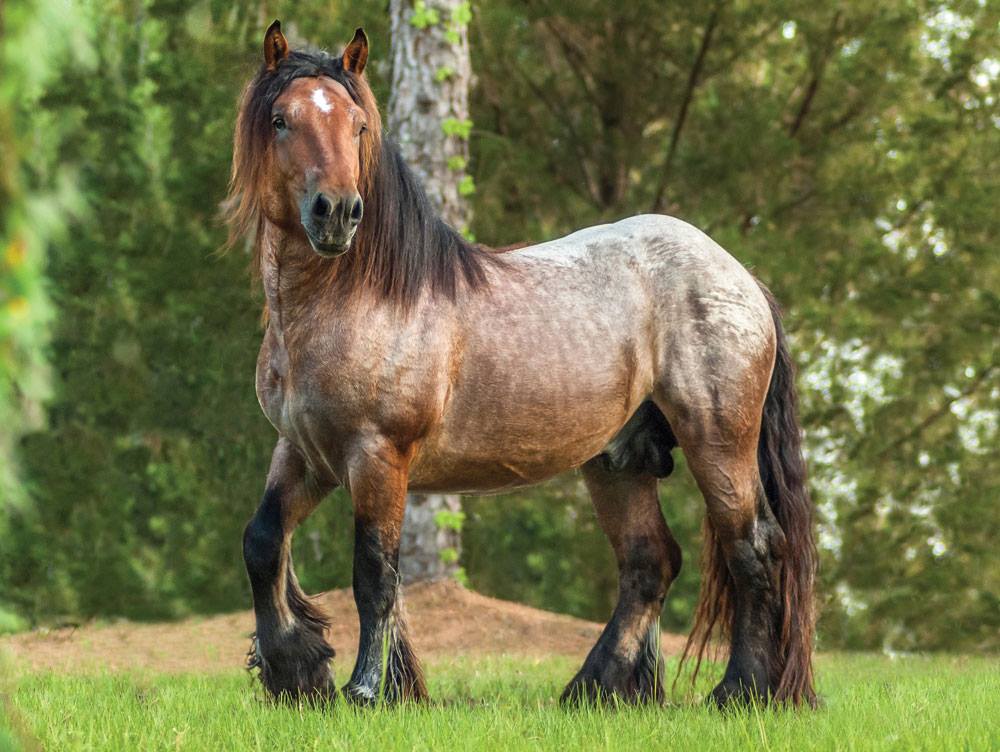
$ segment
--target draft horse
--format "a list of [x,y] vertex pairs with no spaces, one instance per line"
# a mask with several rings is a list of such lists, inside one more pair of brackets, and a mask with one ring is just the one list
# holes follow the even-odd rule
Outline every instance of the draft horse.
[[353,586],[361,627],[357,662],[342,694],[360,704],[426,698],[425,685],[401,613],[397,563],[406,492],[493,492],[535,483],[579,467],[619,567],[619,599],[611,619],[562,697],[571,702],[606,696],[634,702],[660,701],[664,685],[657,626],[665,596],[681,565],[681,552],[661,513],[656,483],[672,471],[672,450],[680,446],[707,504],[705,581],[687,651],[699,660],[716,633],[729,638],[729,665],[710,699],[720,705],[751,700],[812,703],[813,585],[816,559],[797,418],[793,371],[776,304],[764,287],[718,244],[687,223],[667,216],[639,216],[503,254],[470,243],[440,219],[382,127],[376,102],[364,75],[369,42],[360,28],[340,56],[320,51],[291,51],[277,21],[265,33],[263,65],[244,91],[238,116],[228,213],[232,241],[250,236],[266,300],[266,329],[256,371],[256,390],[263,411],[279,433],[260,506],[245,530],[243,546],[257,623],[251,658],[271,696],[320,698],[335,694],[325,618],[301,590],[293,571],[289,545],[296,526],[338,485],[350,492],[355,520]]

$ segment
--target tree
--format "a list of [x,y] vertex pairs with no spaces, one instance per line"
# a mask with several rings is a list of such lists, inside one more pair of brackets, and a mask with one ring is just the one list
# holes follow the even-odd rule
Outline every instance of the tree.
[[[40,141],[29,138],[45,120],[37,108],[45,86],[66,62],[87,68],[89,51],[82,37],[87,24],[75,2],[64,5],[43,0],[17,0],[0,7],[0,65],[4,72],[0,85],[0,426],[0,537],[7,533],[5,524],[10,516],[24,513],[26,498],[22,482],[18,443],[24,433],[44,426],[43,403],[50,391],[50,375],[46,349],[53,312],[43,271],[50,243],[62,237],[66,218],[80,209],[77,194],[71,187],[66,164],[48,172],[29,163],[29,155],[38,150]],[[5,610],[0,596],[0,633],[16,622]],[[63,130],[56,124],[49,125],[45,147],[57,141]],[[41,41],[51,34],[58,42],[48,45],[44,57],[35,54]]]
[[[470,213],[465,197],[472,191],[471,178],[466,174],[469,129],[468,98],[471,74],[467,26],[471,16],[470,1],[460,0],[390,0],[392,46],[392,86],[388,109],[388,125],[410,167],[420,178],[431,201],[445,221],[457,229],[468,232]],[[409,495],[400,549],[400,573],[405,582],[442,579],[457,574],[463,516],[460,497],[455,494]]]
[[[236,65],[218,67],[219,47],[239,49],[240,38],[218,27],[184,24],[185,5],[149,7],[139,4],[103,18],[91,38],[101,76],[70,64],[47,86],[40,104],[52,143],[32,154],[39,171],[66,163],[82,165],[75,185],[87,207],[47,266],[57,313],[50,346],[55,384],[48,429],[24,438],[23,463],[35,503],[27,513],[10,517],[11,535],[0,548],[0,586],[27,615],[116,613],[136,617],[166,617],[196,609],[234,608],[246,601],[244,578],[235,567],[219,565],[228,558],[260,484],[248,467],[265,465],[270,435],[257,416],[251,381],[258,315],[245,278],[245,259],[212,255],[224,239],[210,197],[224,195],[234,95],[245,73]],[[241,28],[239,13],[229,12],[225,21]]]

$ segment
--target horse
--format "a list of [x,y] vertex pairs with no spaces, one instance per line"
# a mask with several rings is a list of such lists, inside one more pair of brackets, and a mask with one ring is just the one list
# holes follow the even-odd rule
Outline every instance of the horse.
[[406,628],[396,567],[407,491],[491,493],[534,484],[579,468],[619,568],[618,601],[610,620],[561,698],[570,704],[613,698],[636,703],[664,701],[664,663],[659,646],[659,619],[666,594],[681,565],[681,552],[660,510],[657,481],[671,474],[673,449],[680,447],[707,505],[702,593],[684,657],[699,661],[718,638],[728,640],[728,665],[707,701],[722,706],[761,701],[795,705],[814,704],[812,657],[816,555],[796,404],[793,367],[775,298],[742,265],[700,230],[676,218],[649,214],[581,230],[566,237],[501,253],[470,242],[440,219],[381,123],[377,104],[365,76],[369,40],[360,28],[340,56],[312,49],[291,50],[276,20],[265,33],[262,64],[241,95],[227,212],[231,242],[250,241],[265,302],[264,333],[256,370],[256,394],[278,435],[260,504],[244,531],[243,552],[257,627],[248,660],[274,699],[317,699],[337,696],[323,612],[301,591],[290,557],[293,531],[339,485],[349,492],[354,514],[353,590],[361,626],[357,660],[341,696],[360,705],[427,699],[426,684]]

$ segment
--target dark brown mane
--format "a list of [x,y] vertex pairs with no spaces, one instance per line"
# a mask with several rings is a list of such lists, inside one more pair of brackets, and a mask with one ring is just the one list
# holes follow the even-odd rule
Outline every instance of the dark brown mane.
[[366,212],[350,251],[329,263],[334,293],[348,294],[366,288],[407,309],[426,291],[453,299],[463,283],[473,290],[486,284],[486,266],[504,263],[493,254],[470,243],[438,217],[416,177],[405,164],[394,142],[383,136],[377,104],[365,78],[344,69],[342,59],[322,51],[293,51],[272,71],[263,66],[244,91],[237,120],[229,195],[223,209],[230,228],[229,247],[245,237],[254,238],[254,271],[260,270],[262,250],[261,238],[265,220],[262,210],[272,143],[271,113],[274,102],[295,78],[327,76],[340,83],[368,116],[368,129],[362,136],[359,189]]

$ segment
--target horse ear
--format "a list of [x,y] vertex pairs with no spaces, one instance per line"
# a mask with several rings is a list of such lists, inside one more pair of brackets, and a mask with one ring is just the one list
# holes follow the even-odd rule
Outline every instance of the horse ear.
[[268,28],[265,34],[264,43],[264,59],[268,70],[274,70],[282,60],[288,56],[289,50],[287,42],[281,31],[281,26],[280,21],[275,20]]
[[363,28],[357,28],[353,39],[349,45],[345,48],[343,55],[343,65],[344,69],[358,75],[363,73],[368,57],[368,39]]

